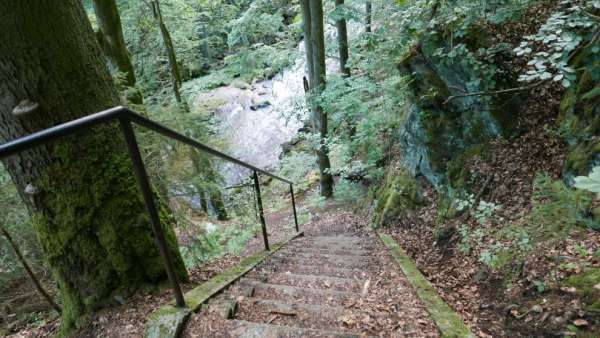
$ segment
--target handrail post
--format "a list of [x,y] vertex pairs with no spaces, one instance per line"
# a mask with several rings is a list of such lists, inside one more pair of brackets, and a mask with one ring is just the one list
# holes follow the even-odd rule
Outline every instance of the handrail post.
[[264,243],[266,251],[270,251],[268,240],[268,237],[264,215],[262,202],[259,182],[258,175],[256,171],[253,172],[254,185],[256,192],[257,201],[262,229]]
[[293,184],[291,182],[289,185],[290,189],[292,204],[293,209],[293,213],[295,225],[296,232],[299,232],[299,228],[297,216],[296,206],[294,194]]
[[121,128],[125,138],[130,156],[133,163],[134,172],[144,199],[145,204],[150,218],[152,227],[159,250],[160,254],[163,258],[168,278],[172,286],[177,307],[185,307],[185,301],[174,269],[173,260],[169,251],[164,233],[162,229],[152,190],[150,186],[148,178],[131,123],[127,118],[119,118]]

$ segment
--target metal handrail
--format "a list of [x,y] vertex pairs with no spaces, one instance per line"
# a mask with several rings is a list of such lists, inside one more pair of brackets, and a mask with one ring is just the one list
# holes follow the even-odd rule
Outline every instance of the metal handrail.
[[167,275],[173,289],[175,301],[178,307],[185,307],[185,302],[174,268],[173,260],[167,245],[164,233],[160,224],[160,220],[154,200],[154,196],[140,152],[133,128],[133,123],[173,139],[230,162],[252,170],[255,190],[256,190],[265,249],[269,251],[268,237],[260,193],[258,173],[265,175],[289,184],[296,232],[299,231],[293,187],[293,182],[250,164],[223,153],[151,120],[123,106],[119,106],[93,114],[37,132],[0,145],[0,160],[69,135],[86,130],[98,125],[118,121],[124,136],[137,180],[142,194],[159,250],[164,262]]

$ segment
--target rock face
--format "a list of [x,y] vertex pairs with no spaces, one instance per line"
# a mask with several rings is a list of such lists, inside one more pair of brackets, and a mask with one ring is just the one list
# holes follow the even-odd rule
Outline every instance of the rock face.
[[[403,163],[414,176],[423,175],[435,186],[439,186],[445,182],[446,164],[472,146],[510,132],[513,127],[514,116],[517,110],[513,109],[520,101],[519,96],[505,97],[473,96],[455,98],[448,101],[451,96],[488,90],[489,83],[482,79],[481,68],[477,60],[464,57],[449,61],[437,55],[439,49],[447,49],[446,42],[433,36],[427,36],[414,46],[398,67],[401,74],[409,76],[411,80],[409,96],[409,104],[406,109],[404,122],[400,130],[400,140],[403,151]],[[466,48],[476,49],[485,44],[485,38],[480,38]],[[494,83],[506,82],[506,78],[498,79],[493,78]]]

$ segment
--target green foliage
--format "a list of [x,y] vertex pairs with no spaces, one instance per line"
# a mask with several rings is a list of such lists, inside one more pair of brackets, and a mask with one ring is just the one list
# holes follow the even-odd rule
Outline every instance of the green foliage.
[[564,182],[560,181],[555,181],[546,175],[538,175],[535,181],[535,186],[533,196],[533,208],[531,214],[531,222],[536,228],[536,235],[545,238],[553,238],[557,236],[562,237],[569,233],[576,225],[581,224],[584,216],[588,213],[591,202],[591,199],[587,193],[579,190],[573,190],[566,186]]
[[585,190],[590,192],[595,193],[600,197],[600,166],[597,166],[592,169],[591,173],[587,176],[579,176],[574,179],[575,183],[574,186],[579,189]]
[[309,208],[314,209],[322,209],[325,207],[327,199],[321,195],[319,190],[320,189],[316,188],[310,190],[305,200],[305,202]]
[[340,204],[347,205],[351,204],[355,204],[363,199],[366,193],[366,188],[359,183],[352,182],[344,179],[342,179],[334,186],[334,193],[335,201]]
[[228,36],[228,44],[230,48],[249,47],[257,43],[267,44],[271,44],[275,43],[282,33],[284,29],[283,17],[276,7],[272,5],[270,1],[259,1],[252,2],[247,10],[238,18],[231,21],[228,25],[230,30]]
[[[45,271],[46,267],[44,266],[42,253],[39,245],[27,211],[25,207],[17,193],[16,189],[4,167],[0,164],[0,211],[0,225],[7,230],[25,257],[29,264],[33,267],[34,271]],[[8,242],[2,234],[0,234],[0,293],[6,287],[10,286],[11,282],[25,276],[25,272]]]
[[235,255],[239,255],[249,240],[253,238],[255,233],[259,230],[259,225],[256,223],[246,225],[240,224],[232,224],[225,227],[210,223],[204,225],[203,233],[197,235],[192,238],[191,244],[180,248],[185,264],[188,269],[195,267],[203,263],[219,257],[227,253],[231,253]]
[[302,151],[292,151],[291,153],[283,157],[280,163],[280,167],[278,171],[278,174],[289,179],[296,184],[294,186],[298,192],[306,191],[309,187],[310,183],[306,178],[309,173],[317,169],[315,153]]
[[[591,11],[600,9],[600,2],[596,0],[592,1],[565,0],[561,2],[563,9],[553,14],[535,35],[526,36],[523,42],[514,50],[517,56],[531,55],[531,59],[528,63],[530,69],[518,79],[524,82],[528,82],[553,79],[552,81],[561,83],[566,88],[576,81],[576,71],[568,65],[572,52],[578,48],[584,41],[590,40],[597,23],[589,15]],[[600,49],[596,47],[596,53],[600,53]]]

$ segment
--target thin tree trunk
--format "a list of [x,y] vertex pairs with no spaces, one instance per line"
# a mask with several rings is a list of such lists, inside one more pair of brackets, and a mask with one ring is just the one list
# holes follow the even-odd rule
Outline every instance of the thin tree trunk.
[[[345,19],[342,18],[336,21],[339,54],[340,60],[340,70],[345,77],[350,76],[350,70],[347,66],[349,56],[348,45],[347,25]],[[335,0],[336,7],[340,8],[339,7],[344,5],[344,0]]]
[[143,104],[143,99],[141,93],[136,87],[136,79],[133,65],[124,40],[121,21],[115,0],[94,0],[93,3],[96,16],[100,29],[97,35],[99,42],[113,69],[125,74],[125,81],[124,85],[130,88],[126,94],[128,101],[137,104]]
[[[145,283],[155,282],[166,278],[163,261],[156,246],[142,197],[138,190],[131,162],[117,125],[103,125],[90,132],[74,135],[8,158],[3,161],[32,217],[33,226],[62,297],[62,333],[67,333],[79,317],[109,303],[115,290],[132,290]],[[80,0],[49,1],[5,0],[0,2],[0,133],[0,144],[120,104],[119,96]],[[185,280],[187,276],[171,224],[163,224],[179,278]],[[165,205],[160,205],[164,215]]]
[[[312,41],[312,55],[314,71],[314,82],[311,90],[314,95],[320,95],[326,87],[326,76],[325,53],[323,11],[322,0],[310,0],[311,29]],[[320,173],[320,188],[322,196],[329,198],[333,196],[333,178],[330,173],[330,163],[327,145],[326,144],[328,124],[327,114],[320,105],[315,105],[314,110],[314,117],[320,136],[320,144],[317,151],[318,162]]]
[[369,33],[372,31],[372,26],[371,28],[372,22],[372,2],[370,1],[366,1],[365,12],[365,30],[368,34]]
[[6,229],[0,224],[0,230],[11,246],[17,257],[20,262],[23,266],[31,280],[34,284],[37,290],[49,304],[51,307],[59,313],[61,313],[61,308],[55,303],[53,299],[44,289],[27,262],[16,244]]
[[177,60],[174,46],[172,41],[171,36],[164,22],[160,8],[159,0],[151,0],[150,3],[153,15],[160,30],[164,45],[167,52],[172,77],[173,85],[173,89],[177,102],[181,104],[182,100],[180,92],[181,84],[182,82]]
[[305,48],[307,66],[308,80],[308,87],[311,88],[313,87],[315,81],[314,79],[315,75],[314,70],[313,53],[312,40],[312,24],[310,8],[310,0],[300,0],[303,17],[304,42]]

